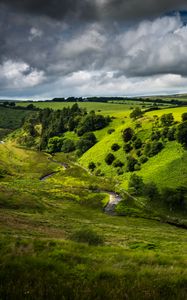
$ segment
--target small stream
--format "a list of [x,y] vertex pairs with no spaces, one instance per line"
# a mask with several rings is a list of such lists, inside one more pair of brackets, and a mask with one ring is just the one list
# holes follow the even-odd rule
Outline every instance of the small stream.
[[[105,207],[104,210],[105,213],[113,215],[115,214],[115,208],[116,206],[122,199],[118,194],[114,192],[102,191],[98,191],[98,193],[105,193],[109,195],[109,201]],[[60,171],[55,171],[48,174],[41,177],[40,176],[40,181],[44,181],[49,178],[58,173]],[[49,158],[49,160],[60,165],[64,167],[65,170],[69,168],[71,167],[66,163],[63,163],[53,159],[54,158]]]
[[122,200],[121,196],[117,194],[118,193],[103,191],[109,195],[109,201],[107,205],[105,206],[104,211],[109,214],[115,214],[115,208],[117,204],[121,201],[122,201]]

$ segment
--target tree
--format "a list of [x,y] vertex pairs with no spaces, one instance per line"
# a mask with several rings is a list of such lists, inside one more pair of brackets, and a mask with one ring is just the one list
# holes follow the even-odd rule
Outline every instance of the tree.
[[127,128],[123,131],[122,135],[124,142],[129,142],[132,138],[134,134],[134,132],[132,128],[129,127]]
[[93,172],[95,170],[96,166],[94,162],[90,162],[88,166],[89,170],[91,170]]
[[126,153],[129,153],[133,148],[131,142],[129,142],[125,144],[123,148]]
[[142,142],[140,138],[139,138],[134,141],[134,145],[135,149],[140,149],[142,146]]
[[111,165],[115,159],[115,156],[111,153],[107,154],[107,156],[105,158],[105,162],[109,165]]
[[113,151],[117,151],[121,148],[120,147],[117,143],[114,143],[111,147],[111,148]]
[[185,121],[179,125],[177,129],[176,137],[178,142],[180,143],[185,147],[187,147],[187,121]]
[[113,167],[123,167],[124,165],[123,161],[122,163],[118,158],[117,160],[115,160],[113,165],[115,166]]
[[144,192],[145,196],[147,196],[150,200],[154,200],[154,199],[156,200],[159,196],[158,188],[157,187],[155,183],[153,182],[149,182],[151,183],[147,183],[144,187]]
[[85,133],[80,139],[77,143],[76,146],[77,151],[78,149],[78,155],[81,155],[93,146],[96,142],[97,141],[95,135],[92,133]]
[[182,119],[183,123],[185,121],[187,121],[187,112],[186,112],[182,114]]
[[60,152],[63,144],[64,139],[65,138],[56,136],[51,138],[50,138],[47,145],[48,151],[49,152],[51,153]]
[[126,169],[127,171],[132,172],[135,170],[135,165],[139,164],[138,163],[138,160],[136,159],[132,156],[128,156],[127,158]]
[[63,142],[63,146],[62,144],[61,150],[62,152],[67,153],[71,152],[75,150],[75,144],[73,140],[69,139],[65,139]]
[[167,127],[172,125],[174,120],[173,114],[171,113],[167,114],[163,114],[160,119],[161,123],[162,126],[166,126]]
[[128,187],[129,189],[133,188],[135,194],[137,195],[141,195],[143,191],[144,185],[142,177],[139,176],[135,174],[132,174],[130,177],[129,184],[128,182]]
[[132,112],[130,114],[130,118],[136,119],[142,117],[143,113],[139,107],[135,107],[137,108],[134,108]]

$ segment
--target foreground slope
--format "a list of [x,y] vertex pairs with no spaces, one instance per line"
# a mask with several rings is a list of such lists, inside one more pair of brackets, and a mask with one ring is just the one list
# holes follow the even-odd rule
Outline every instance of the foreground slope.
[[[124,218],[106,215],[103,211],[103,206],[109,198],[107,193],[102,191],[112,189],[112,182],[90,175],[80,167],[69,162],[66,157],[60,154],[51,160],[44,154],[17,148],[11,142],[0,146],[1,162],[8,171],[1,179],[0,184],[0,281],[0,298],[5,299],[115,299],[186,299],[187,268],[186,261],[186,230],[158,222],[139,218],[128,217]],[[43,174],[46,170],[46,174],[57,172],[43,181],[39,180]],[[68,167],[66,170],[62,164],[65,160]]]

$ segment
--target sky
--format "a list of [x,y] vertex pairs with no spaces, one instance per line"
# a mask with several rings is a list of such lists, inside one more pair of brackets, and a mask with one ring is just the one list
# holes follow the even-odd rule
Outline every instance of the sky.
[[180,0],[38,0],[0,0],[0,99],[49,99],[58,97],[119,96],[162,95],[168,94],[187,93],[187,1]]

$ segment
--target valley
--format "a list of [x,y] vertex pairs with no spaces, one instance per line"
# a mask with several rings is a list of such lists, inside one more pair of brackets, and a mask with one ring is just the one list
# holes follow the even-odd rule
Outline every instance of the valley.
[[[166,134],[163,138],[164,127],[160,120],[163,115],[173,114],[173,119],[167,132],[172,128],[180,125],[182,115],[187,112],[186,107],[168,108],[146,112],[136,119],[130,117],[131,112],[140,105],[129,105],[101,103],[86,103],[85,108],[89,111],[95,110],[96,115],[101,114],[105,117],[109,116],[111,120],[102,129],[92,131],[97,140],[83,153],[77,155],[77,150],[52,152],[48,150],[54,145],[54,137],[49,138],[47,148],[39,150],[38,146],[41,138],[39,129],[42,124],[36,122],[34,126],[38,133],[31,136],[28,116],[18,124],[19,109],[11,109],[11,127],[7,119],[0,117],[0,127],[11,131],[1,137],[0,153],[0,299],[110,299],[169,299],[186,299],[187,267],[186,198],[185,189],[187,182],[187,159],[186,148],[174,137],[170,141]],[[68,130],[57,136],[62,139],[62,147],[65,140],[73,140],[74,144],[84,137],[77,135],[77,131]],[[140,158],[145,155],[146,144],[151,144],[156,141],[164,145],[157,153],[146,151],[147,162],[140,163]],[[134,140],[124,141],[124,133],[127,128],[132,128]],[[132,170],[127,168],[129,155],[136,160]],[[32,120],[36,120],[37,111],[24,110],[24,114],[32,114]],[[111,153],[115,157],[109,165],[106,156]],[[156,132],[161,134],[152,140],[151,138]],[[57,108],[55,103],[50,103],[51,108]],[[0,108],[0,116],[6,112]],[[175,191],[176,197],[171,196]],[[66,105],[72,107],[73,103]]]

